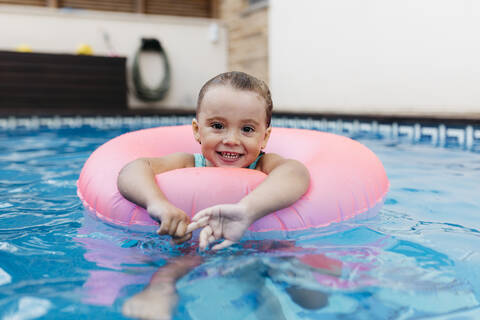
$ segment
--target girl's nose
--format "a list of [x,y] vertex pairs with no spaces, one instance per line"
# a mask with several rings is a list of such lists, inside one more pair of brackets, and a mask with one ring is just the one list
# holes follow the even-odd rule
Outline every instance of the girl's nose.
[[223,138],[223,141],[221,141],[225,144],[238,144],[239,142],[238,136],[237,135],[235,131],[228,131]]

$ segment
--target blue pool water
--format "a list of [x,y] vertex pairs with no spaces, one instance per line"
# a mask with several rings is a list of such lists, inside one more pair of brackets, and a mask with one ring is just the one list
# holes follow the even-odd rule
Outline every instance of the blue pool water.
[[[391,186],[386,202],[379,215],[373,219],[347,222],[321,229],[298,233],[281,241],[245,241],[224,252],[203,254],[204,263],[178,281],[179,304],[175,312],[175,319],[480,319],[480,180],[479,127],[406,125],[351,122],[275,119],[274,125],[307,127],[343,133],[363,142],[376,153],[384,164]],[[87,214],[76,194],[76,181],[84,161],[96,147],[119,134],[140,128],[191,122],[189,117],[154,118],[98,118],[0,119],[0,319],[123,319],[122,306],[129,298],[141,291],[160,267],[188,252],[195,252],[196,241],[175,248],[165,239],[155,235],[129,231],[106,225]],[[317,299],[313,306],[295,300],[295,289]]]

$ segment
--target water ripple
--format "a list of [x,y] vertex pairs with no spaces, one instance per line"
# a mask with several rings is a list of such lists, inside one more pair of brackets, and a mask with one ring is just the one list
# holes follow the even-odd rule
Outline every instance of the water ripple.
[[[390,179],[391,189],[384,207],[378,217],[361,222],[351,221],[321,229],[291,234],[286,240],[246,240],[218,253],[198,253],[196,240],[174,248],[166,237],[158,238],[155,234],[135,232],[109,226],[87,215],[76,195],[76,182],[83,163],[94,149],[109,139],[132,128],[127,126],[113,129],[88,128],[0,131],[0,317],[38,317],[63,318],[74,305],[73,319],[80,309],[83,317],[104,319],[121,318],[119,305],[124,299],[119,293],[129,296],[137,293],[155,271],[170,261],[189,254],[200,254],[204,262],[179,282],[178,288],[182,298],[180,308],[193,313],[192,318],[205,317],[215,304],[230,303],[227,297],[239,291],[230,307],[221,309],[223,318],[238,318],[238,306],[246,302],[249,292],[256,292],[265,284],[270,298],[280,300],[282,308],[292,308],[291,318],[335,318],[352,319],[425,318],[446,315],[472,315],[478,308],[480,297],[480,274],[478,270],[480,239],[478,184],[480,180],[480,167],[477,154],[417,145],[407,145],[394,141],[379,140],[361,135],[355,136],[379,156]],[[296,306],[285,290],[293,285],[314,288],[324,294],[330,303],[321,310],[309,310]],[[89,295],[88,285],[92,285],[109,299],[117,304],[93,308],[91,303],[98,295],[89,296],[87,301],[80,297]],[[29,315],[27,309],[38,310]]]

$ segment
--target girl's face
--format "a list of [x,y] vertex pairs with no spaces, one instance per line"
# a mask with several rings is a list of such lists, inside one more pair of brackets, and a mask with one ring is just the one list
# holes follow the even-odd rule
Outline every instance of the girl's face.
[[202,153],[207,161],[207,166],[222,167],[247,167],[254,162],[260,152],[266,145],[271,131],[271,127],[266,128],[266,108],[264,99],[254,91],[237,90],[228,85],[219,85],[208,89],[203,98],[198,115],[198,119],[194,119],[192,125],[195,138],[201,145]]

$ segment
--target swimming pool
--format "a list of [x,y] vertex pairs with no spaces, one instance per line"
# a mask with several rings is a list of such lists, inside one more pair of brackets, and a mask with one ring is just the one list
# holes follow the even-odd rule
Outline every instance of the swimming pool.
[[[174,318],[181,319],[363,319],[455,319],[475,319],[480,317],[480,198],[480,127],[473,125],[418,124],[396,124],[359,121],[274,118],[273,125],[318,129],[349,135],[370,147],[383,162],[391,183],[391,188],[381,213],[374,219],[352,221],[309,232],[301,232],[283,241],[245,241],[229,250],[214,254],[204,253],[205,262],[180,280],[177,286],[181,298]],[[124,302],[144,287],[158,268],[193,248],[194,243],[172,248],[169,242],[154,235],[124,230],[104,224],[86,213],[76,194],[76,181],[84,161],[97,146],[119,134],[144,127],[190,123],[191,117],[142,117],[74,118],[12,118],[0,120],[0,318],[5,319],[76,319],[80,318],[123,319],[121,309]],[[302,287],[323,302],[315,306],[301,306],[287,293]]]

